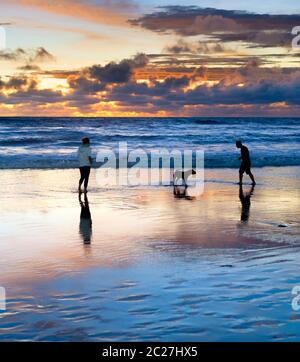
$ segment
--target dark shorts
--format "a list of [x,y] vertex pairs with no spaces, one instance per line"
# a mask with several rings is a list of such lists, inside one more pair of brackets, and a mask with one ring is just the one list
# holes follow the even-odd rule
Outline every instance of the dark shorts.
[[242,162],[240,168],[239,172],[242,174],[245,173],[248,175],[251,173],[251,165],[250,163]]

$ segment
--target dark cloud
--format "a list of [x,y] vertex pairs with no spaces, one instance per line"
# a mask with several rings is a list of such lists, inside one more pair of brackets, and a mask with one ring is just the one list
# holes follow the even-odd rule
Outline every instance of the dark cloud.
[[91,67],[88,71],[91,78],[99,81],[105,83],[124,83],[128,81],[132,75],[132,68],[130,64],[127,60],[117,63],[112,62],[104,66],[99,65],[95,65]]
[[11,77],[7,83],[6,81],[5,88],[9,89],[12,88],[16,89],[20,89],[24,86],[28,85],[29,80],[27,78],[23,77]]
[[26,64],[26,65],[18,67],[18,71],[19,70],[26,72],[39,71],[42,69],[37,65],[33,64]]
[[99,65],[95,65],[91,67],[88,71],[91,78],[98,80],[104,83],[124,83],[128,81],[131,77],[135,68],[141,68],[146,66],[148,62],[148,57],[144,54],[138,54],[132,59],[127,59],[123,60],[119,63],[112,62],[104,66]]
[[131,59],[125,59],[118,63],[114,62],[111,62],[104,66],[100,65],[95,65],[84,69],[80,72],[78,76],[71,76],[68,78],[68,82],[71,88],[75,91],[83,95],[88,93],[89,94],[98,92],[104,90],[108,84],[120,84],[128,82],[131,78],[135,69],[142,68],[146,66],[148,62],[148,57],[144,54],[138,54]]
[[10,90],[14,90],[14,91],[22,89],[26,87],[29,88],[35,86],[35,80],[27,77],[25,76],[12,76],[6,81],[0,80],[0,88],[3,89]]
[[206,68],[199,68],[192,77],[185,76],[181,78],[168,78],[161,82],[155,81],[148,83],[138,83],[131,81],[126,84],[116,86],[102,98],[102,101],[113,102],[117,103],[121,107],[148,107],[149,105],[157,110],[163,110],[167,112],[174,112],[174,110],[182,110],[188,106],[196,107],[205,106],[217,106],[221,105],[232,106],[242,105],[259,106],[277,103],[284,103],[294,106],[300,106],[299,91],[300,93],[300,70],[260,68],[258,61],[252,60],[246,66],[232,71],[231,74],[227,74],[219,83],[209,86],[205,83],[191,87],[193,79],[206,78]]
[[[17,105],[26,103],[29,105],[44,105],[48,103],[57,103],[63,101],[63,95],[60,91],[56,91],[49,89],[38,89],[38,81],[35,77],[19,76],[12,76],[6,81],[0,80],[0,94],[3,103],[8,104],[12,104]],[[4,94],[1,90],[9,90],[10,94],[8,95]]]
[[184,39],[179,39],[175,44],[168,46],[164,49],[167,52],[173,54],[180,54],[185,53],[198,54],[205,53],[203,54],[217,53],[221,53],[225,52],[225,47],[218,43],[206,42],[196,42],[192,43],[187,41]]
[[281,102],[285,102],[291,104],[300,105],[300,100],[296,93],[300,91],[300,78],[299,80],[282,85],[269,81],[263,81],[257,84],[253,84],[245,87],[231,86],[226,87],[222,84],[211,87],[204,86],[199,86],[193,90],[185,92],[178,90],[175,92],[168,91],[163,97],[156,99],[152,97],[163,89],[157,85],[153,87],[149,87],[145,84],[140,84],[132,87],[136,92],[135,94],[115,91],[110,95],[109,99],[122,104],[133,106],[136,104],[143,105],[151,104],[157,107],[164,106],[164,110],[170,111],[174,109],[182,108],[189,105],[215,105],[224,104],[228,105],[247,104],[267,104]]
[[220,35],[223,42],[233,42],[237,41],[241,42],[248,43],[248,47],[260,47],[264,48],[273,47],[291,47],[292,36],[290,29],[286,30],[278,31],[277,30],[271,31],[252,31],[240,33],[229,33]]
[[49,89],[38,89],[34,87],[25,89],[21,89],[7,97],[6,96],[5,103],[8,104],[15,104],[15,105],[27,103],[29,105],[35,106],[40,105],[44,106],[50,103],[59,103],[64,101],[61,91],[56,91]]
[[0,60],[11,61],[24,61],[26,58],[26,54],[25,50],[21,48],[17,48],[17,49],[12,51],[8,50],[1,50],[0,53]]
[[158,11],[143,16],[138,19],[130,20],[131,25],[139,26],[157,32],[167,33],[170,32],[183,36],[207,35],[211,36],[216,40],[225,41],[242,41],[260,45],[264,47],[275,46],[286,46],[291,43],[292,38],[291,31],[293,27],[300,24],[300,14],[286,15],[281,15],[259,14],[233,10],[226,10],[210,8],[202,8],[194,6],[170,6],[168,7],[160,7]]
[[[161,80],[150,77],[147,82],[138,81],[132,76],[133,71],[148,64],[148,58],[143,55],[138,55],[131,59],[126,59],[118,63],[110,63],[103,66],[97,65],[83,69],[79,72],[71,72],[68,79],[69,85],[69,92],[64,92],[39,88],[37,78],[31,74],[27,76],[11,77],[5,80],[0,79],[0,93],[1,99],[4,103],[17,105],[22,104],[42,106],[49,103],[54,104],[64,103],[64,107],[87,112],[96,107],[109,109],[112,101],[120,111],[137,112],[150,111],[154,113],[165,112],[171,115],[180,112],[184,113],[191,109],[217,109],[221,107],[236,109],[248,106],[252,109],[270,107],[274,104],[284,103],[289,107],[300,107],[300,70],[296,69],[263,67],[259,58],[249,58],[245,65],[236,69],[228,68],[224,71],[221,67],[219,73],[214,69],[203,66],[189,69],[189,73],[173,76],[167,76]],[[210,72],[216,72],[217,83],[205,83],[213,78]]]
[[106,84],[90,78],[84,73],[83,72],[80,76],[72,77],[74,76],[68,77],[68,81],[70,88],[77,92],[78,94],[82,94],[84,96],[90,94],[96,93],[105,89],[106,85]]
[[33,55],[30,56],[29,61],[32,62],[39,62],[50,61],[54,61],[55,59],[55,57],[43,47],[40,47],[35,50]]
[[0,51],[0,60],[12,61],[21,62],[25,62],[26,64],[39,63],[47,61],[54,61],[55,57],[43,47],[41,47],[31,50],[26,50],[22,48],[18,48],[14,50],[4,50]]
[[134,80],[126,84],[114,87],[111,91],[108,96],[115,100],[126,99],[132,98],[137,100],[149,96],[154,98],[159,97],[163,97],[167,94],[172,93],[181,92],[181,90],[189,84],[190,79],[186,76],[179,78],[167,78],[162,82],[157,81],[153,81],[151,87],[146,83],[136,83]]

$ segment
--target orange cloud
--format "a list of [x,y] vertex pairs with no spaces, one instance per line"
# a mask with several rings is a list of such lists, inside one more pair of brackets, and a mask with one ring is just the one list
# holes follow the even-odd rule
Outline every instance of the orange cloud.
[[129,14],[133,13],[135,8],[134,4],[128,0],[120,1],[116,2],[112,0],[103,2],[103,4],[94,4],[88,1],[70,0],[51,1],[37,0],[11,0],[18,5],[34,8],[38,10],[62,16],[68,16],[87,21],[90,21],[107,25],[128,26],[127,22]]

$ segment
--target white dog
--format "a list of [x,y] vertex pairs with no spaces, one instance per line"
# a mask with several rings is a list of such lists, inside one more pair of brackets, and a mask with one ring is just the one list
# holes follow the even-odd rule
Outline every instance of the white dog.
[[190,176],[196,174],[196,171],[193,169],[187,171],[177,170],[176,170],[173,175],[173,179],[174,195],[178,196],[182,195],[180,186],[183,186],[184,188],[183,192],[183,196],[185,196],[188,186],[187,181]]

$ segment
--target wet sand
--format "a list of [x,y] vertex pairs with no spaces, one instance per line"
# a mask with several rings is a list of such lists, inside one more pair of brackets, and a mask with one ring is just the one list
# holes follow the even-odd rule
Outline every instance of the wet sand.
[[291,309],[291,289],[300,283],[298,269],[300,254],[300,237],[299,168],[255,169],[259,181],[249,200],[250,185],[245,185],[241,193],[236,183],[236,172],[232,170],[206,170],[205,194],[195,200],[175,199],[170,187],[106,189],[98,187],[93,173],[88,197],[89,213],[83,196],[80,204],[76,190],[77,170],[1,170],[2,190],[0,197],[1,285],[7,289],[7,311],[0,314],[0,340],[153,340],[171,341],[182,340],[299,340],[300,313]]

